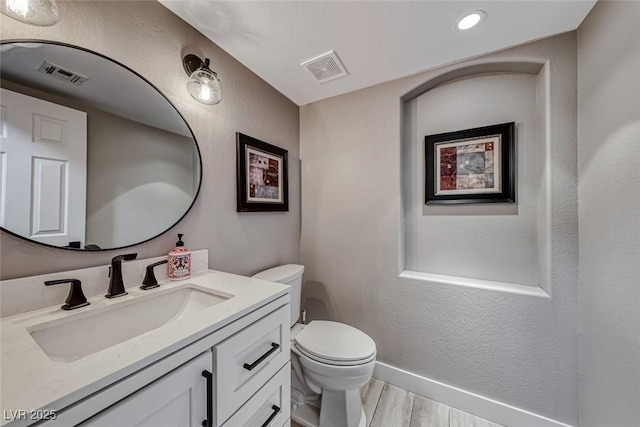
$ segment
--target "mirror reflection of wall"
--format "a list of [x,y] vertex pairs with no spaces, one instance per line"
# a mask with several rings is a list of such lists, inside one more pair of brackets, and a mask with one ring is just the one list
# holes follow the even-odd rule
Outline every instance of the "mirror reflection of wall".
[[[114,247],[123,241],[142,241],[165,230],[167,217],[178,219],[190,207],[197,190],[198,178],[194,172],[198,165],[192,149],[193,139],[106,113],[94,116],[89,112],[88,176],[87,209],[87,242],[100,242],[102,247]],[[158,230],[158,223],[164,228]]]
[[[173,106],[154,88],[135,74],[113,62],[89,52],[55,44],[37,44],[37,48],[14,46],[8,55],[4,44],[2,52],[2,88],[84,112],[87,117],[86,194],[86,221],[85,236],[79,238],[69,237],[69,241],[80,241],[80,247],[108,249],[132,245],[157,236],[173,225],[188,211],[198,192],[200,181],[200,157],[195,141],[188,127]],[[37,73],[44,60],[88,77],[81,90],[67,82]],[[5,220],[3,228],[20,236],[37,240],[31,232],[19,233]],[[29,164],[15,165],[8,158],[8,167],[29,167]],[[3,145],[13,143],[10,134],[2,141]],[[11,210],[12,200],[5,201],[7,209]],[[69,189],[78,185],[69,182]],[[11,120],[6,121],[11,131]],[[64,242],[54,246],[67,246]]]

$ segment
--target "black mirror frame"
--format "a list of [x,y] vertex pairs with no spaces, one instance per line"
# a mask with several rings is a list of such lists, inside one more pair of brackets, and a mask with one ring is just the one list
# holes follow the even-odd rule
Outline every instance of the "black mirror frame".
[[130,72],[139,78],[160,94],[178,114],[185,124],[193,139],[198,156],[199,178],[196,192],[191,203],[182,216],[174,223],[165,230],[145,240],[127,245],[112,248],[88,249],[58,246],[48,244],[32,240],[28,238],[15,233],[0,226],[1,231],[31,243],[47,247],[85,253],[98,252],[104,252],[123,249],[139,245],[150,241],[168,232],[184,219],[193,207],[199,195],[202,186],[203,170],[203,166],[201,152],[196,138],[191,127],[183,115],[162,91],[140,74],[129,67],[107,56],[87,48],[62,42],[38,39],[8,39],[6,40],[0,40],[0,45],[12,43],[39,43],[55,45],[71,48],[86,52],[108,60]]

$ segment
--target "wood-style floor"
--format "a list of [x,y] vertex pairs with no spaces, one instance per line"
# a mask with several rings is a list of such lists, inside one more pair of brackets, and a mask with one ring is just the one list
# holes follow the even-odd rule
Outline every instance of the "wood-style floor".
[[[361,396],[367,420],[367,427],[502,427],[497,424],[405,390],[373,378],[361,391]],[[300,427],[293,421],[292,427]]]

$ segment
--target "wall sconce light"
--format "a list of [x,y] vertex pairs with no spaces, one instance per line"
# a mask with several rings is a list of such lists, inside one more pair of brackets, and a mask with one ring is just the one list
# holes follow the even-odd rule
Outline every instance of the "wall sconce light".
[[5,15],[24,23],[41,26],[50,26],[56,24],[59,20],[59,14],[57,5],[55,0],[0,0],[0,12]]
[[221,100],[222,96],[221,92],[220,83],[216,72],[212,71],[209,67],[210,62],[208,58],[205,58],[204,63],[197,55],[189,54],[183,58],[183,65],[185,71],[190,78],[186,85],[187,90],[193,98],[202,103],[211,105],[218,104]]

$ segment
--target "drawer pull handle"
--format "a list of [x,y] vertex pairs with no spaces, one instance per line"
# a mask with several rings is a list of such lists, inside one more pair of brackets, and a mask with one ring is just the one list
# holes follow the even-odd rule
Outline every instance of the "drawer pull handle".
[[250,371],[252,370],[280,347],[278,343],[272,343],[271,346],[272,348],[264,354],[261,357],[251,364],[246,363],[242,366],[246,369]]
[[202,371],[202,376],[206,378],[207,382],[207,388],[206,392],[207,396],[207,419],[202,422],[203,427],[213,427],[213,374],[205,370]]
[[273,412],[270,416],[261,427],[267,427],[276,417],[280,412],[280,407],[276,406],[278,405],[273,405],[272,408]]

